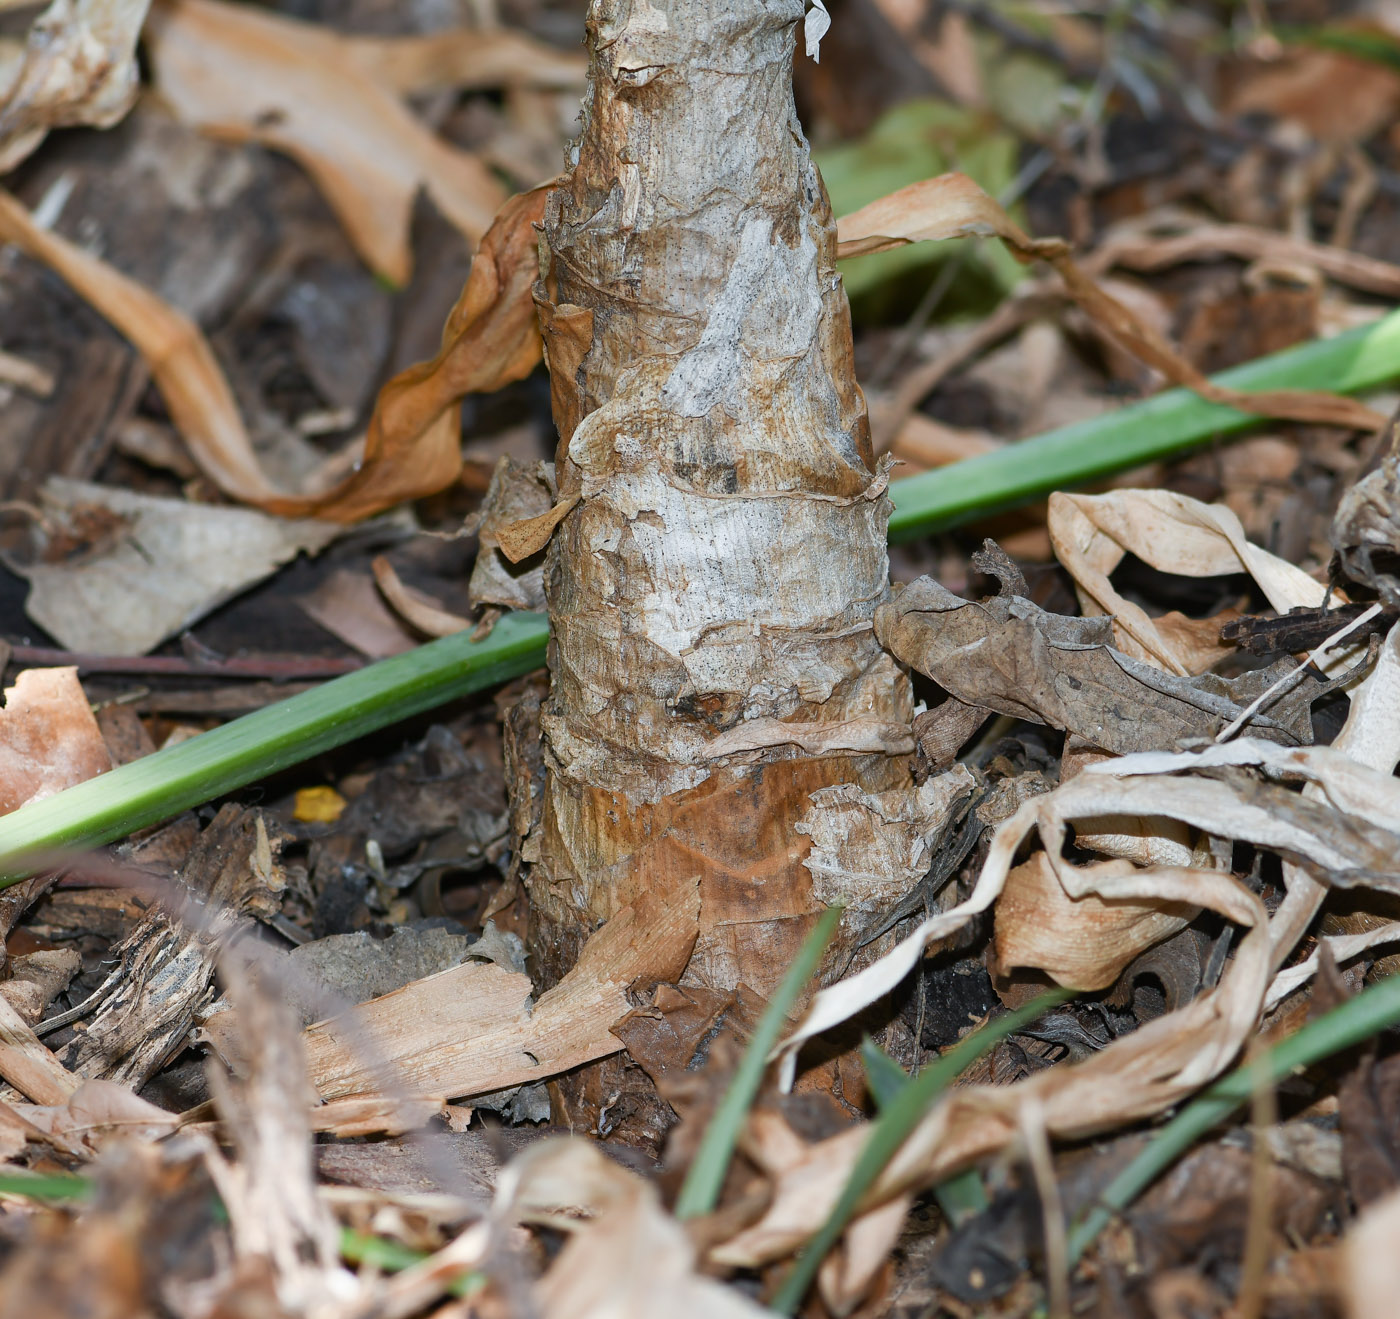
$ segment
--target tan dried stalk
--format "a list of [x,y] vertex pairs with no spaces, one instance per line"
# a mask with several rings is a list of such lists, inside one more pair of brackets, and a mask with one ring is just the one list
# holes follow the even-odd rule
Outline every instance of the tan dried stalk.
[[835,268],[835,225],[792,104],[791,65],[802,0],[594,0],[589,9],[590,86],[569,174],[547,202],[538,303],[552,382],[560,501],[579,498],[554,535],[545,576],[553,631],[550,696],[542,713],[547,762],[542,822],[526,848],[539,948],[552,975],[567,967],[582,935],[643,891],[664,892],[700,877],[702,925],[687,977],[710,985],[772,987],[818,911],[833,898],[803,865],[809,842],[798,829],[817,791],[851,783],[871,793],[908,787],[910,687],[871,632],[873,610],[887,596],[887,477],[872,455],[864,399],[854,379],[848,302]]

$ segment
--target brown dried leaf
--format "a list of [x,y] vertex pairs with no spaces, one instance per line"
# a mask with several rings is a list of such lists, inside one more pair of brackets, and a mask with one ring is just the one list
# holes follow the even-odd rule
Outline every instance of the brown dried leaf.
[[0,235],[55,271],[131,342],[145,358],[177,429],[203,473],[226,494],[285,517],[316,517],[350,523],[403,501],[439,491],[455,482],[462,466],[456,406],[465,394],[494,389],[528,374],[540,358],[540,339],[529,289],[537,274],[535,225],[542,216],[547,185],[509,200],[483,239],[462,292],[449,317],[438,357],[404,370],[381,389],[360,460],[350,475],[319,495],[294,495],[276,490],[261,469],[226,380],[205,337],[191,320],[111,267],[37,225],[28,212],[6,193],[0,192]]
[[529,978],[491,963],[469,963],[418,981],[306,1031],[310,1076],[325,1099],[379,1090],[453,1098],[471,1096],[544,1079],[619,1050],[623,1044],[609,1029],[631,1009],[626,990],[636,981],[676,980],[684,969],[695,940],[699,911],[698,887],[692,882],[687,895],[647,896],[620,911],[587,941],[574,969],[531,1007]]
[[[1216,736],[1279,674],[1264,669],[1227,680],[1210,674],[1189,677],[1166,673],[1113,647],[1113,622],[1104,618],[1076,618],[1048,613],[1021,596],[1001,595],[979,602],[967,602],[929,578],[920,578],[876,611],[877,638],[895,657],[935,680],[960,702],[1069,731],[1093,745],[1119,754],[1182,745],[1187,739]],[[1308,704],[1312,689],[1300,686],[1259,719],[1258,731],[1294,743],[1311,739]]]
[[1206,399],[1255,414],[1369,430],[1379,429],[1385,418],[1351,398],[1318,392],[1282,390],[1244,393],[1213,384],[1168,343],[1160,332],[1107,292],[1074,262],[1067,244],[1058,238],[1031,240],[992,198],[964,175],[953,173],[911,184],[839,220],[839,256],[846,257],[869,254],[920,241],[937,241],[973,235],[996,236],[1024,261],[1040,260],[1052,265],[1081,309],[1128,351],[1178,385],[1189,388]]
[[142,1099],[126,1086],[100,1079],[84,1080],[61,1104],[44,1107],[26,1107],[17,1111],[48,1135],[77,1149],[91,1153],[100,1149],[109,1140],[156,1140],[169,1135],[179,1127],[180,1117]]
[[1157,271],[1187,262],[1208,261],[1226,257],[1278,267],[1298,267],[1315,270],[1348,287],[1394,299],[1400,296],[1400,266],[1360,253],[1244,224],[1171,224],[1178,232],[1163,234],[1157,231],[1168,222],[1150,215],[1141,222],[1120,226],[1082,263],[1085,271],[1097,276],[1118,265],[1139,272]]
[[292,155],[311,174],[365,261],[394,284],[404,284],[411,274],[410,221],[414,200],[421,187],[445,216],[473,242],[483,236],[506,195],[482,162],[438,139],[404,107],[389,87],[372,76],[347,39],[327,29],[220,0],[158,0],[147,25],[146,43],[158,92],[183,121],[234,141],[252,140]]
[[381,555],[375,557],[371,565],[376,585],[387,602],[400,616],[420,632],[433,637],[447,636],[471,627],[472,621],[450,612],[425,593],[403,583],[387,558]]
[[1158,570],[1196,577],[1248,572],[1274,608],[1282,613],[1296,606],[1319,607],[1327,597],[1326,588],[1302,570],[1249,542],[1236,514],[1222,504],[1210,505],[1166,490],[1117,490],[1098,496],[1057,492],[1051,496],[1047,523],[1056,556],[1074,579],[1084,613],[1113,616],[1119,647],[1179,675],[1191,672],[1192,649],[1176,647],[1143,610],[1119,595],[1108,577],[1129,552]]
[[547,513],[499,527],[496,533],[497,546],[513,565],[537,553],[546,546],[555,529],[567,514],[579,503],[581,495],[575,494],[555,504]]
[[226,494],[255,504],[276,494],[260,468],[230,389],[205,337],[188,317],[102,261],[38,225],[28,211],[9,194],[0,191],[0,238],[16,244],[30,257],[53,270],[133,344],[145,360],[174,423],[202,471]]
[[445,324],[440,352],[432,361],[406,368],[381,388],[369,426],[363,457],[350,477],[321,496],[297,499],[275,498],[261,504],[268,511],[292,517],[315,516],[350,523],[403,501],[439,491],[455,482],[462,466],[457,406],[466,394],[493,390],[527,375],[540,359],[540,338],[530,291],[537,276],[537,224],[542,217],[548,184],[507,200],[482,240],[463,289]]
[[1106,988],[1146,949],[1180,931],[1199,913],[1196,908],[1161,898],[1138,902],[1108,901],[1093,895],[1071,899],[1057,879],[1044,853],[1039,853],[1011,871],[994,910],[995,926],[994,947],[1000,971],[1021,967],[1037,968],[1065,987],[1088,991]]
[[501,87],[528,87],[553,90],[581,89],[585,81],[586,59],[582,53],[567,53],[509,28],[452,28],[433,33],[395,37],[344,36],[345,53],[370,77],[400,96],[419,96],[443,90],[477,90]]
[[[534,1291],[542,1319],[647,1319],[662,1312],[677,1319],[757,1319],[769,1313],[734,1288],[696,1273],[696,1247],[683,1227],[662,1210],[656,1187],[608,1159],[592,1145],[579,1139],[540,1142],[513,1160],[502,1173],[495,1212],[528,1221],[547,1223],[570,1234],[566,1244]],[[580,1220],[580,1210],[590,1211],[588,1219]]]
[[14,168],[38,146],[50,128],[77,125],[107,128],[120,121],[134,101],[139,82],[135,48],[150,0],[54,0],[33,20],[26,35],[22,54],[13,63],[0,56],[0,174]]
[[539,465],[525,466],[504,455],[497,461],[489,486],[475,518],[479,549],[469,586],[469,597],[474,605],[486,604],[541,611],[545,608],[542,562],[521,570],[515,569],[499,547],[498,534],[509,526],[548,516],[553,502],[551,487]]
[[78,681],[76,667],[20,671],[13,686],[4,690],[4,707],[0,711],[0,816],[107,771],[112,764],[89,702]]
[[1327,143],[1360,143],[1393,121],[1400,106],[1400,74],[1379,61],[1343,52],[1304,45],[1289,51],[1280,58],[1253,66],[1221,108],[1230,116],[1262,112],[1300,124],[1312,140]]

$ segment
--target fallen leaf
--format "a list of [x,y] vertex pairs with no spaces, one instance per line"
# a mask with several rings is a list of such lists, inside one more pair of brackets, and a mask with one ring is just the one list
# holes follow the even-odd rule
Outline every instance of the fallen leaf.
[[226,380],[205,337],[191,320],[116,270],[42,227],[9,195],[0,191],[0,238],[14,242],[32,258],[50,267],[135,345],[147,363],[180,435],[202,472],[227,495],[285,517],[318,517],[347,523],[452,485],[461,469],[458,405],[465,394],[496,389],[529,373],[540,359],[540,338],[530,291],[538,275],[534,225],[541,219],[549,184],[509,200],[483,239],[462,292],[447,321],[438,357],[403,370],[381,389],[359,461],[349,475],[321,493],[300,495],[277,490],[262,471]]
[[371,566],[375,582],[386,602],[407,622],[430,638],[447,636],[474,626],[472,621],[450,612],[425,593],[404,583],[386,557],[379,555],[373,560]]
[[[337,528],[325,523],[276,519],[254,510],[207,506],[51,477],[39,494],[54,534],[72,534],[79,546],[89,543],[88,553],[49,557],[43,548],[26,563],[7,555],[7,565],[30,582],[26,613],[67,647],[78,652],[118,655],[143,655],[304,550],[319,551],[339,533]],[[83,533],[84,521],[104,520],[106,534],[93,543]]]
[[1190,389],[1208,400],[1254,414],[1368,430],[1379,429],[1385,418],[1354,399],[1318,392],[1280,390],[1245,393],[1220,386],[1207,379],[1165,340],[1161,333],[1096,283],[1072,258],[1067,243],[1057,238],[1032,240],[993,199],[964,174],[950,173],[909,185],[840,219],[838,223],[838,255],[842,258],[883,252],[912,243],[981,235],[998,237],[1019,259],[1047,261],[1061,277],[1069,294],[1100,328],[1113,336],[1125,349],[1176,384]]
[[139,84],[136,45],[150,0],[53,0],[30,24],[18,59],[0,58],[0,174],[14,168],[38,146],[50,128],[79,125],[106,128],[118,122],[133,105]]
[[1189,219],[1148,215],[1144,220],[1117,226],[1082,264],[1088,274],[1099,275],[1118,265],[1139,272],[1157,271],[1185,263],[1213,261],[1223,257],[1278,266],[1310,268],[1354,289],[1393,299],[1400,297],[1400,266],[1365,254],[1253,226],[1240,224],[1202,224]]
[[[875,613],[876,636],[896,658],[934,680],[960,702],[1071,732],[1093,745],[1117,753],[1179,746],[1188,739],[1217,736],[1280,676],[1293,670],[1291,662],[1225,679],[1210,673],[1196,677],[1168,673],[1115,647],[1112,619],[1078,618],[1048,613],[1019,595],[999,595],[977,603],[964,600],[928,577],[903,588]],[[1256,729],[1286,742],[1302,742],[1311,739],[1309,704],[1318,694],[1316,681],[1298,687],[1260,716]]]
[[145,360],[173,421],[202,471],[225,493],[250,503],[265,500],[277,493],[262,472],[226,380],[204,336],[191,319],[96,257],[41,227],[11,195],[0,190],[0,238],[13,243],[34,260],[52,269],[135,346]]
[[550,183],[511,198],[502,208],[476,251],[468,278],[444,328],[441,347],[435,359],[406,368],[381,388],[367,434],[363,456],[351,476],[320,496],[269,499],[260,503],[267,510],[288,517],[314,516],[350,523],[406,500],[440,491],[455,482],[461,470],[459,405],[465,394],[492,391],[527,375],[541,359],[540,335],[530,291],[538,276],[536,224],[541,221]]
[[685,897],[653,895],[621,910],[587,941],[574,968],[532,1006],[530,978],[492,963],[471,962],[423,979],[307,1030],[306,1044],[312,1081],[325,1100],[374,1091],[462,1098],[542,1080],[623,1048],[609,1028],[630,1010],[627,988],[639,980],[674,980],[681,975],[695,940],[699,911],[698,887],[692,885]]
[[89,702],[78,680],[76,667],[22,670],[4,694],[4,705],[0,712],[0,816],[110,770],[111,760]]
[[1163,898],[1136,902],[1108,901],[1091,894],[1075,899],[1067,895],[1042,852],[1012,870],[994,910],[994,947],[1000,973],[1024,966],[1042,971],[1059,985],[1086,991],[1108,988],[1125,968],[1145,950],[1185,928],[1199,910]]
[[1161,571],[1198,578],[1244,571],[1254,578],[1273,608],[1281,612],[1297,606],[1317,607],[1327,598],[1327,588],[1299,568],[1249,542],[1236,514],[1222,504],[1211,505],[1165,490],[1117,490],[1098,496],[1057,492],[1051,496],[1047,524],[1056,556],[1073,578],[1085,614],[1112,616],[1119,647],[1173,672],[1188,674],[1190,651],[1177,650],[1142,608],[1121,597],[1108,577],[1128,552]]
[[473,242],[483,236],[506,194],[482,162],[440,140],[407,110],[390,88],[371,75],[346,38],[322,27],[219,0],[158,0],[147,23],[146,40],[156,90],[182,121],[234,141],[255,141],[290,154],[308,171],[338,216],[353,244],[370,266],[395,284],[405,284],[411,273],[410,222],[415,196],[424,189],[445,217]]
[[469,585],[469,597],[474,605],[493,605],[537,611],[545,610],[543,563],[516,568],[499,547],[498,534],[503,528],[549,514],[553,500],[551,484],[538,464],[527,466],[503,455],[497,462],[487,490],[473,521],[480,545]]
[[343,36],[345,53],[370,77],[400,96],[419,96],[445,90],[479,90],[503,87],[528,87],[555,90],[583,90],[588,62],[583,52],[565,52],[511,28],[456,28],[425,34],[391,37]]
[[676,1319],[757,1319],[770,1313],[732,1287],[697,1273],[697,1250],[685,1228],[662,1209],[656,1186],[612,1162],[588,1141],[560,1139],[540,1142],[512,1160],[500,1174],[494,1213],[500,1217],[547,1224],[568,1233],[570,1237],[544,1277],[534,1287],[534,1298],[543,1319],[645,1319],[662,1311]]

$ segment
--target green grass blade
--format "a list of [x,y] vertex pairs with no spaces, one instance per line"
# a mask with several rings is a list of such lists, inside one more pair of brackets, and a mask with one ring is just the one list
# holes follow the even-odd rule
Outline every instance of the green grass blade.
[[788,1014],[815,971],[840,919],[842,908],[834,905],[825,911],[806,939],[763,1013],[729,1087],[709,1123],[679,1193],[674,1212],[680,1220],[709,1213],[715,1206],[742,1128],[757,1095],[769,1057],[788,1024]]
[[60,1201],[87,1198],[95,1188],[90,1179],[78,1175],[62,1173],[41,1174],[17,1171],[0,1172],[0,1194],[7,1195],[24,1196],[41,1202]]
[[[369,667],[0,818],[0,886],[33,871],[33,858],[108,842],[398,720],[538,667],[544,662],[548,628],[543,617],[509,614],[486,641],[472,644],[459,634]],[[1214,437],[1248,427],[1256,418],[1176,389],[1138,404],[937,470],[892,482],[891,540],[911,539],[1136,465],[1182,453]],[[1236,389],[1310,388],[1354,393],[1400,376],[1400,311],[1370,326],[1274,354],[1215,377]]]
[[[945,467],[891,483],[890,494],[896,508],[890,520],[890,540],[896,543],[1006,509],[1061,489],[1081,485],[1132,467],[1184,453],[1214,438],[1257,424],[1256,416],[1209,402],[1188,391],[1176,388],[1141,402]],[[1324,340],[1316,340],[1251,362],[1212,377],[1218,383],[1244,392],[1281,388],[1351,393],[1381,385],[1400,376],[1400,312],[1393,312],[1374,324]]]
[[1196,1141],[1250,1100],[1261,1071],[1270,1085],[1337,1052],[1356,1045],[1400,1021],[1400,975],[1377,982],[1352,999],[1311,1022],[1251,1062],[1237,1069],[1204,1091],[1154,1134],[1148,1146],[1102,1191],[1097,1204],[1072,1227],[1068,1241],[1070,1262],[1076,1262],[1118,1212],[1122,1211]]
[[453,699],[526,673],[541,665],[548,624],[541,615],[522,613],[504,616],[487,639],[473,643],[463,632],[351,673],[0,818],[0,882],[12,882],[33,870],[33,861],[47,854],[93,846],[115,840],[332,748]]
[[[955,1227],[986,1209],[990,1203],[980,1173],[974,1168],[970,1168],[934,1186],[933,1192],[948,1222]],[[866,1073],[866,1081],[878,1112],[883,1112],[912,1080],[903,1068],[867,1036],[862,1043],[860,1052]]]
[[872,1124],[847,1182],[827,1221],[803,1250],[772,1301],[772,1308],[781,1314],[793,1314],[807,1292],[825,1255],[836,1243],[871,1186],[944,1089],[954,1081],[958,1075],[1003,1038],[1023,1028],[1053,1006],[1072,996],[1068,991],[1052,990],[1016,1011],[992,1021],[954,1045],[897,1092]]

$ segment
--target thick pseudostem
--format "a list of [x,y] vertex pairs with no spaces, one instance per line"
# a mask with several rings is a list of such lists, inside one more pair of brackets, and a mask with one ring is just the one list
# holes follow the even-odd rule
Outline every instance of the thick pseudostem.
[[848,304],[834,265],[834,230],[827,198],[794,111],[790,73],[801,0],[592,0],[588,21],[591,80],[570,172],[547,202],[538,302],[552,382],[560,499],[580,496],[550,546],[545,580],[553,629],[550,693],[542,711],[546,772],[541,822],[525,850],[538,954],[548,975],[566,970],[582,937],[640,892],[701,884],[701,930],[686,979],[711,986],[771,989],[818,912],[848,886],[850,877],[808,865],[813,810],[909,792],[910,685],[873,636],[872,613],[888,594],[886,472],[873,462],[863,397],[854,379]]

